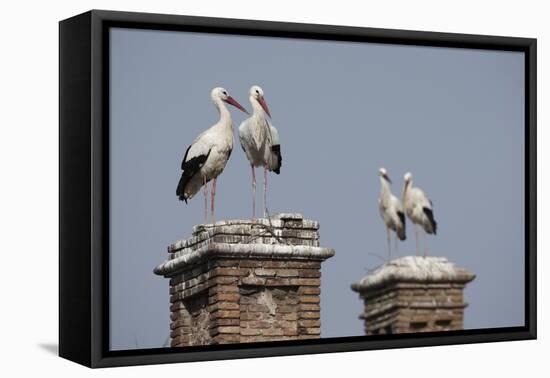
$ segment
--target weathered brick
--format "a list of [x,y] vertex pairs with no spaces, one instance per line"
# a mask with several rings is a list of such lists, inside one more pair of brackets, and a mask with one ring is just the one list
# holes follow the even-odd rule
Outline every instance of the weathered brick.
[[320,298],[319,296],[311,295],[304,295],[300,296],[300,302],[303,303],[320,303]]
[[241,260],[239,264],[240,267],[243,268],[258,268],[262,266],[262,262],[261,261],[253,260]]
[[320,320],[299,320],[298,322],[298,326],[301,327],[310,327],[308,328],[316,327],[320,327]]
[[299,333],[298,329],[296,328],[283,328],[283,335],[286,336],[297,336]]
[[266,283],[266,279],[257,277],[250,276],[248,277],[243,277],[241,280],[242,284],[247,285],[263,285]]
[[290,279],[290,285],[295,285],[314,286],[320,286],[320,279],[306,278],[300,278],[296,279]]
[[312,327],[314,328],[300,328],[299,333],[301,334],[316,335],[320,335],[320,329],[316,327]]
[[221,333],[231,333],[236,334],[240,333],[240,329],[242,329],[238,326],[222,326],[218,327],[218,332]]
[[300,334],[298,337],[298,339],[316,339],[320,337],[318,335],[304,334]]
[[240,298],[240,294],[238,293],[219,293],[215,295],[215,298],[219,301],[225,301],[234,302],[238,302]]
[[213,320],[212,323],[215,323],[215,326],[239,326],[240,324],[240,319],[236,318],[221,318],[219,319]]
[[276,273],[277,277],[286,278],[298,277],[299,275],[299,271],[296,269],[278,269]]
[[170,337],[173,338],[183,335],[190,335],[193,331],[191,327],[180,327],[173,329],[170,333]]
[[211,279],[211,281],[216,285],[224,285],[236,283],[238,281],[238,277],[234,276],[218,276]]
[[171,322],[170,327],[172,330],[177,328],[180,327],[189,326],[191,325],[191,321],[190,318],[186,317],[187,318],[184,318],[177,320]]
[[296,311],[296,306],[288,305],[280,305],[282,306],[278,306],[277,311],[280,313],[292,313]]
[[216,276],[240,276],[240,270],[239,268],[225,267],[218,267],[214,269],[213,270],[213,274]]
[[276,271],[272,269],[258,268],[259,269],[255,269],[254,272],[257,275],[255,276],[264,277],[274,277],[276,273]]
[[307,303],[309,304],[300,304],[299,306],[299,310],[302,311],[320,311],[320,305],[318,304],[311,304]]
[[268,268],[283,268],[287,266],[287,262],[286,261],[272,260],[267,260],[263,263],[263,267]]
[[287,263],[287,267],[290,268],[311,269],[320,269],[321,265],[321,263],[316,261],[290,261]]
[[236,267],[240,264],[238,264],[238,260],[211,260],[212,264],[212,267]]
[[219,293],[238,293],[240,288],[236,285],[216,285],[208,289],[208,294],[211,295]]
[[268,312],[269,310],[268,306],[267,306],[263,304],[250,304],[246,306],[247,311],[252,312]]
[[189,341],[189,336],[185,336],[181,335],[171,339],[171,346],[175,347],[176,346],[181,346],[188,345]]
[[303,311],[305,312],[300,312],[300,315],[299,315],[301,319],[319,319],[320,317],[320,316],[319,312],[313,311]]
[[247,322],[247,326],[250,328],[271,328],[273,324],[272,322],[268,321],[261,321],[254,320],[256,321],[249,321]]
[[279,328],[264,328],[266,329],[262,329],[262,334],[266,336],[283,336],[284,332],[283,333],[283,329]]
[[217,309],[222,310],[239,310],[240,308],[239,304],[238,303],[230,302],[217,302]]
[[185,305],[181,302],[177,302],[170,305],[170,310],[171,312],[180,311],[185,311],[186,309]]
[[240,342],[240,334],[218,334],[214,339],[217,343],[221,344],[236,343]]
[[240,330],[241,335],[246,336],[252,336],[261,335],[261,331],[260,329],[250,328],[241,328],[241,332]]
[[219,318],[240,318],[240,311],[230,310],[221,310],[216,312],[216,316]]
[[290,284],[290,280],[286,278],[277,278],[275,279],[267,279],[266,281],[266,285],[271,286],[289,286]]
[[309,295],[319,295],[321,290],[320,289],[319,287],[314,287],[302,286],[298,289],[298,293],[300,294]]
[[298,315],[297,312],[293,312],[289,313],[284,313],[282,318],[285,320],[294,321],[298,319]]
[[309,269],[300,269],[299,271],[299,275],[300,277],[309,278],[317,278],[321,277],[321,273],[319,270]]

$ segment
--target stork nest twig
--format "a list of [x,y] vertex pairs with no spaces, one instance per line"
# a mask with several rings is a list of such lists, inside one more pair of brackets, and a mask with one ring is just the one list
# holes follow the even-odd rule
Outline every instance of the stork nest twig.
[[248,244],[257,239],[264,236],[268,235],[274,238],[279,244],[290,245],[290,243],[282,238],[276,234],[276,230],[272,223],[271,216],[268,209],[265,209],[269,225],[262,224],[258,225],[265,229],[256,235],[253,235],[249,238],[242,242],[244,244]]

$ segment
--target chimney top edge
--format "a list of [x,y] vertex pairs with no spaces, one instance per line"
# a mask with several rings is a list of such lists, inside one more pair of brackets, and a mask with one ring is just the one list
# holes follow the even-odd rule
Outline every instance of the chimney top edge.
[[154,273],[166,277],[171,277],[186,269],[196,264],[212,258],[253,259],[273,259],[278,260],[283,259],[294,260],[323,261],[335,255],[335,250],[331,248],[327,248],[297,245],[273,244],[241,244],[219,243],[211,243],[196,250],[166,261],[161,264],[154,269]]
[[426,257],[416,256],[405,256],[387,262],[357,282],[353,283],[351,286],[354,291],[361,292],[378,289],[382,286],[392,283],[404,282],[439,283],[443,282],[458,283],[467,283],[471,281],[475,278],[475,274],[457,266],[444,257],[440,257],[430,256]]

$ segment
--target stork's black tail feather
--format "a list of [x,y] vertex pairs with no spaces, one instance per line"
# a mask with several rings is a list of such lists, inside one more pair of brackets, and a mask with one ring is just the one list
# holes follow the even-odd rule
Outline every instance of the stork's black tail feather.
[[176,194],[178,197],[180,201],[185,201],[187,204],[187,199],[184,194],[186,186],[191,177],[190,177],[186,171],[183,171],[177,186]]
[[396,232],[399,239],[402,241],[406,240],[406,227],[405,216],[404,212],[398,211],[397,213],[402,225],[402,227],[397,227],[397,232]]
[[276,174],[280,174],[280,168],[282,164],[282,157],[281,152],[280,145],[273,145],[271,148],[272,152],[277,156],[277,166],[273,170]]
[[425,207],[424,206],[423,210],[427,217],[431,225],[431,228],[435,236],[437,229],[437,223],[434,218],[432,209]]

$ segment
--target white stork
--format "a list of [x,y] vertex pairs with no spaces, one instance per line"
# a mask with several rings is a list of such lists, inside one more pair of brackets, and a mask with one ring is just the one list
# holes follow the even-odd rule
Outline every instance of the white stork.
[[[401,203],[397,197],[392,194],[390,187],[391,181],[385,168],[380,168],[379,173],[381,186],[381,190],[379,198],[379,211],[382,219],[386,227],[387,233],[388,253],[388,257],[391,258],[391,237],[390,230],[393,230],[398,238],[402,241],[406,240],[405,226],[405,215]],[[397,249],[397,240],[396,238],[395,243],[396,251]]]
[[[431,201],[420,188],[413,187],[412,174],[408,172],[404,175],[405,185],[403,191],[403,202],[407,216],[415,225],[416,242],[417,256],[419,251],[418,228],[420,225],[426,233],[435,235],[437,230],[437,224],[434,218],[432,203]],[[424,239],[424,256],[427,256],[427,250],[425,236]]]
[[181,165],[182,173],[176,191],[178,198],[186,202],[190,199],[204,186],[204,209],[205,223],[207,219],[207,211],[208,181],[213,180],[211,195],[211,215],[214,222],[214,206],[217,178],[224,169],[232,151],[233,145],[233,126],[230,111],[226,108],[225,103],[231,104],[244,112],[248,113],[240,104],[229,95],[226,89],[218,87],[211,90],[211,98],[220,115],[219,121],[214,125],[199,135],[186,151]]
[[264,217],[266,216],[267,180],[268,170],[279,174],[282,160],[280,148],[279,137],[277,129],[273,127],[268,119],[271,117],[267,104],[264,98],[264,93],[261,87],[254,85],[249,89],[249,98],[254,113],[239,126],[239,137],[241,145],[250,163],[252,174],[252,195],[253,199],[252,206],[253,219],[255,216],[255,208],[256,186],[255,167],[264,166]]

